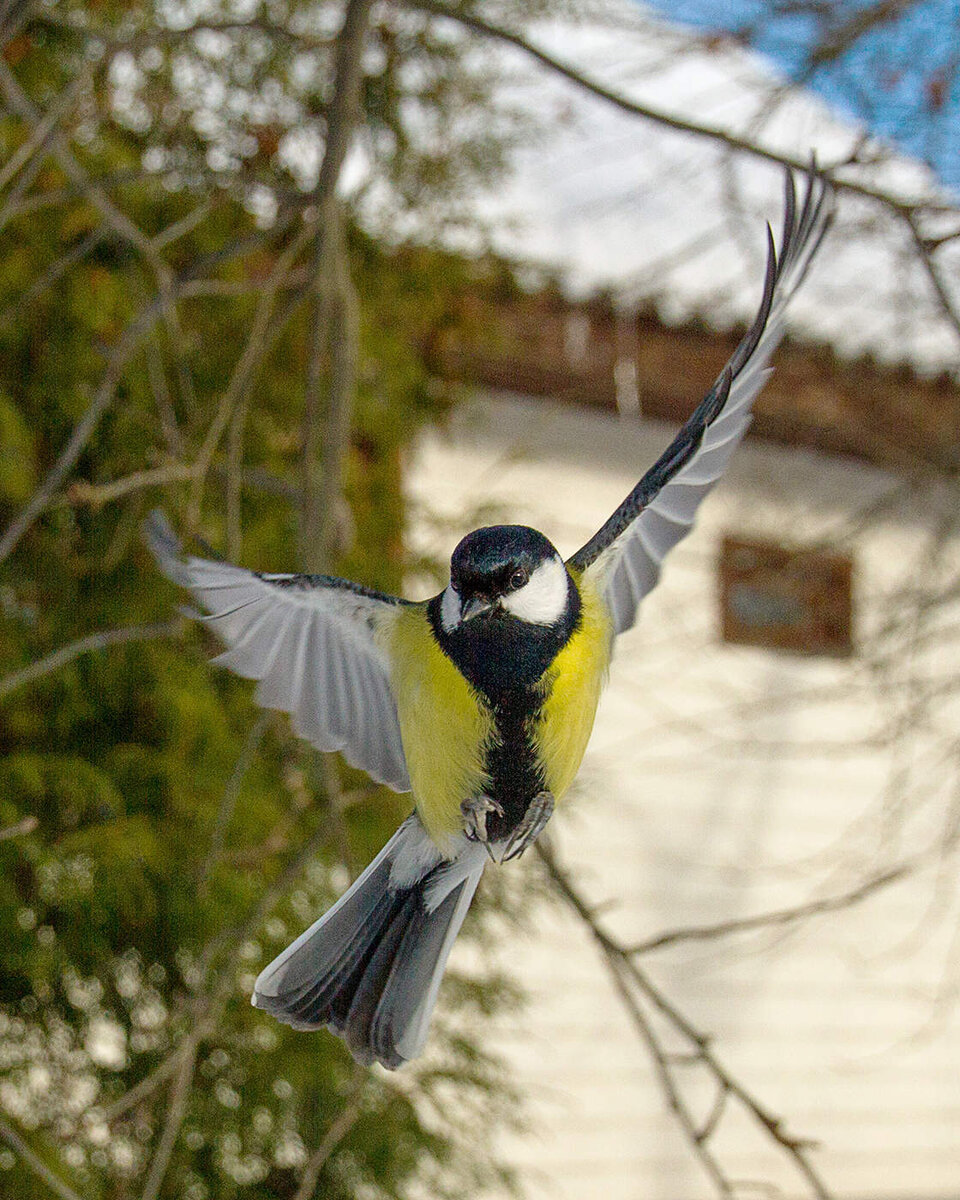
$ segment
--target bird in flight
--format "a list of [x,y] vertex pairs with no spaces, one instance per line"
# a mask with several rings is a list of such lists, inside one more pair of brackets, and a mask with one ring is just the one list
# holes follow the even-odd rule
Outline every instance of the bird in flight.
[[414,810],[370,865],[335,904],[259,974],[252,1003],[298,1029],[328,1028],[343,1038],[358,1061],[397,1068],[421,1052],[446,962],[486,865],[516,859],[537,838],[575,777],[589,738],[616,636],[633,626],[640,601],[656,584],[665,555],[691,528],[698,506],[725,469],[751,420],[751,407],[767,376],[769,359],[781,336],[784,307],[802,280],[829,224],[830,189],[811,168],[800,204],[792,175],[786,175],[784,223],[778,251],[769,226],[766,278],[758,314],[715,383],[665,451],[596,534],[566,562],[543,533],[518,524],[481,528],[464,537],[452,554],[448,585],[428,602],[411,602],[326,575],[262,573],[186,555],[160,512],[148,519],[146,538],[165,575],[194,594],[227,649],[214,661],[258,682],[257,703],[290,713],[297,733],[323,751],[338,751],[353,765],[398,792],[413,792]]

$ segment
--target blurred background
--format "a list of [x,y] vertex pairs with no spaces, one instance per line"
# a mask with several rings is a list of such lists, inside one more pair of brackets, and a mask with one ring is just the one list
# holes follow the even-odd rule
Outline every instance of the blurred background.
[[[282,1200],[524,1196],[568,1200],[835,1197],[851,1200],[956,1200],[960,1193],[960,900],[958,896],[960,633],[958,9],[947,0],[697,0],[649,6],[626,0],[267,0],[0,0],[0,1197],[28,1200]],[[295,740],[286,717],[256,709],[249,685],[207,665],[217,643],[156,571],[139,538],[144,515],[162,505],[186,540],[256,569],[329,571],[414,597],[440,589],[451,549],[467,529],[502,518],[533,523],[570,553],[594,531],[671,438],[729,355],[760,296],[767,221],[779,229],[785,166],[805,170],[813,153],[837,190],[837,219],[800,296],[750,436],[619,649],[580,782],[536,853],[486,878],[448,971],[426,1056],[397,1074],[358,1068],[333,1036],[292,1032],[248,1005],[256,972],[329,904],[393,831],[410,803]]]

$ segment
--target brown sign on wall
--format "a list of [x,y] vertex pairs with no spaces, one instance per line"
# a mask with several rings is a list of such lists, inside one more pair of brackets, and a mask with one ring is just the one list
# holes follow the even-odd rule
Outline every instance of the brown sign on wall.
[[852,624],[852,559],[846,555],[785,547],[775,543],[726,537],[721,547],[720,586],[722,637],[727,642],[805,654],[846,657],[853,653]]

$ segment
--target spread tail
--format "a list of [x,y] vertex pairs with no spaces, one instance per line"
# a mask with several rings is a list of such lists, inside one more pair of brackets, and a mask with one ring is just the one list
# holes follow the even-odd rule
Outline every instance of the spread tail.
[[460,853],[452,860],[443,859],[414,813],[337,903],[264,969],[256,981],[252,1003],[298,1029],[329,1028],[344,1039],[357,1060],[366,1064],[376,1061],[392,1070],[417,1056],[423,1047],[447,958],[465,917],[486,862],[484,848],[464,840]]

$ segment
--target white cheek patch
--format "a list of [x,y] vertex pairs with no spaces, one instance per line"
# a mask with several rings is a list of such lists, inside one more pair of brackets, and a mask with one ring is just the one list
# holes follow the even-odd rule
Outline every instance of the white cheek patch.
[[449,633],[461,623],[461,597],[451,582],[443,592],[441,603],[441,623],[445,632]]
[[558,622],[566,611],[568,603],[568,576],[562,560],[556,557],[547,560],[537,567],[526,584],[517,590],[502,597],[502,604],[507,611],[518,618],[532,624],[550,625]]

